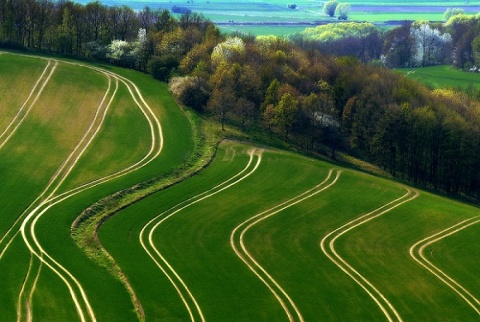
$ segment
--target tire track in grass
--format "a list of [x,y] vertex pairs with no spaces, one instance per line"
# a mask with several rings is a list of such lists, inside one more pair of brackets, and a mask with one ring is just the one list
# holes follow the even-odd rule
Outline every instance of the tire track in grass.
[[[24,241],[31,253],[39,259],[41,263],[45,263],[47,267],[51,268],[59,276],[59,270],[53,269],[52,264],[47,263],[48,259],[57,264],[48,254],[44,252],[40,245],[35,242],[37,248],[36,251],[27,238],[33,236],[36,241],[33,225],[29,237],[25,232],[25,227],[29,224],[29,220],[37,215],[37,220],[47,210],[56,203],[54,195],[98,133],[106,117],[109,108],[115,96],[118,89],[118,80],[115,81],[115,89],[111,93],[112,83],[112,79],[109,75],[105,74],[108,80],[108,87],[97,109],[93,119],[80,141],[52,177],[44,190],[21,217],[23,221],[20,227],[20,231]],[[25,306],[27,321],[31,321],[32,317],[31,302],[30,300],[33,295],[40,271],[38,271],[31,289]],[[92,319],[95,320],[93,312],[87,299],[82,295],[83,300],[87,311]],[[67,273],[75,285],[80,289],[80,293],[84,294],[79,283],[71,274]],[[73,299],[82,320],[84,319],[79,304],[74,296]],[[17,312],[17,319],[21,320],[23,314],[21,310]],[[19,296],[19,300],[24,297],[23,292],[26,288],[22,286],[22,290]],[[72,294],[73,290],[72,286],[69,282],[67,286]],[[29,281],[29,274],[28,273],[23,285]],[[22,308],[22,305],[18,305],[17,308]],[[65,282],[65,277],[61,279]],[[33,206],[33,210],[29,211]]]
[[[21,220],[23,220],[27,213],[33,209],[36,205],[41,204],[43,198],[45,203],[49,200],[73,168],[75,164],[99,131],[104,119],[105,119],[108,108],[112,102],[118,88],[118,83],[116,84],[116,88],[108,104],[104,109],[104,112],[101,119],[99,119],[100,112],[104,104],[111,87],[111,80],[109,76],[105,75],[109,81],[107,90],[95,114],[94,118],[87,131],[84,135],[81,140],[55,173],[49,181],[49,182],[42,192],[16,220],[13,224],[0,240],[0,247],[8,237],[10,235],[14,232],[15,235],[19,232],[15,230]],[[100,122],[95,131],[80,153],[75,154],[82,146],[88,138],[88,134],[94,129],[94,125],[96,122]],[[5,246],[0,254],[0,261],[14,237],[14,236],[9,239],[7,246]],[[56,186],[49,196],[45,197],[49,191],[56,183]],[[63,178],[60,176],[64,171]]]
[[419,192],[408,189],[406,194],[380,207],[345,224],[326,235],[320,242],[320,247],[324,254],[337,266],[360,286],[375,302],[384,314],[388,321],[403,321],[400,315],[391,303],[368,279],[358,272],[355,268],[339,255],[335,248],[335,243],[337,239],[351,230],[385,214],[386,213],[418,197]]
[[[121,81],[127,88],[137,106],[142,112],[148,121],[151,131],[151,146],[149,152],[139,161],[129,167],[115,173],[93,181],[78,187],[54,197],[54,194],[63,182],[78,160],[80,156],[67,168],[65,174],[46,200],[45,200],[28,214],[22,224],[20,231],[25,242],[31,251],[65,283],[69,289],[72,298],[74,302],[81,320],[85,322],[85,316],[73,287],[67,279],[70,278],[77,287],[83,301],[86,306],[86,310],[92,321],[95,321],[94,313],[89,304],[85,292],[78,281],[66,268],[61,265],[45,252],[38,241],[35,234],[35,225],[40,217],[51,207],[60,202],[81,192],[94,187],[111,180],[123,176],[139,169],[145,166],[156,158],[161,152],[163,148],[163,135],[161,126],[157,117],[145,100],[137,86],[130,80],[124,77],[102,69],[82,64],[63,62],[64,63],[85,67],[102,73],[108,76],[114,77],[117,81]],[[0,255],[0,260],[11,242],[10,240]],[[30,229],[28,233],[25,228],[31,219]],[[32,239],[32,244],[28,242],[27,233]],[[94,135],[95,136],[101,128],[97,128]],[[0,245],[5,239],[5,235],[0,242]],[[34,250],[32,245],[33,243],[37,249]],[[112,95],[109,105],[113,99],[114,95]],[[17,230],[12,238],[12,240],[18,232]],[[49,187],[44,192],[44,194],[48,191]],[[94,139],[92,137],[88,144]],[[42,206],[46,207],[41,211]],[[33,295],[33,290],[29,293]],[[65,277],[62,272],[68,276]],[[86,147],[81,152],[85,151]]]
[[31,90],[27,98],[22,105],[12,120],[5,129],[0,135],[0,150],[6,144],[16,131],[23,122],[35,104],[45,88],[58,65],[58,63],[56,60],[52,68],[52,60],[48,60],[48,62],[42,73]]
[[[188,312],[191,321],[195,321],[199,320],[204,322],[205,318],[199,305],[194,296],[186,284],[180,276],[167,260],[156,247],[153,241],[153,234],[158,227],[168,219],[185,209],[197,203],[213,196],[223,191],[244,180],[256,171],[260,164],[262,159],[262,151],[251,150],[249,162],[243,170],[225,181],[212,188],[182,202],[151,219],[142,229],[139,235],[140,242],[143,248],[170,282],[178,294]],[[257,162],[253,165],[254,156],[257,156]]]
[[418,263],[449,287],[456,293],[471,307],[480,315],[480,300],[472,294],[463,286],[427,259],[424,252],[427,247],[445,238],[455,234],[473,225],[480,223],[480,216],[476,216],[462,221],[450,227],[423,239],[414,244],[409,251],[411,257]]
[[[21,229],[22,235],[27,245],[36,256],[48,267],[56,274],[60,277],[70,290],[70,294],[75,304],[79,316],[82,321],[87,321],[82,308],[82,304],[77,298],[81,298],[91,321],[96,321],[93,311],[88,301],[86,294],[78,280],[63,266],[59,263],[46,252],[41,245],[38,240],[35,233],[35,226],[38,221],[47,210],[53,206],[77,194],[106,182],[123,176],[138,170],[142,168],[158,157],[163,148],[163,136],[160,123],[153,111],[146,102],[137,86],[131,81],[114,73],[106,71],[102,69],[81,64],[71,63],[72,64],[92,69],[113,77],[122,82],[127,88],[131,96],[146,118],[150,126],[151,132],[151,146],[149,152],[139,161],[125,169],[83,185],[54,197],[52,196],[60,186],[61,182],[49,196],[50,199],[42,204],[45,208],[42,210],[38,207],[28,215]],[[28,241],[25,227],[27,222],[31,220],[30,227],[28,233],[32,240],[31,245]],[[78,290],[75,291],[68,280],[69,278]],[[77,161],[71,167],[67,172],[69,173]],[[37,249],[30,248],[33,243]],[[63,177],[61,183],[67,178]],[[95,133],[98,133],[99,127]],[[80,293],[78,296],[76,291]],[[136,295],[131,294],[132,297]]]
[[237,226],[232,232],[230,238],[230,243],[235,253],[248,267],[267,287],[272,293],[285,311],[289,321],[304,321],[303,316],[294,302],[288,294],[280,285],[257,261],[248,251],[244,243],[245,234],[254,226],[264,220],[273,216],[286,209],[304,201],[320,193],[334,185],[340,176],[341,172],[337,170],[335,178],[331,180],[333,170],[330,170],[325,180],[313,188],[265,211],[249,218]]
[[[42,248],[35,235],[35,225],[42,215],[52,206],[88,189],[92,188],[111,180],[127,175],[144,167],[158,157],[163,149],[164,142],[162,128],[160,122],[155,114],[142,95],[135,83],[124,77],[102,69],[82,64],[63,62],[70,64],[84,67],[101,72],[107,75],[111,76],[120,81],[126,86],[137,107],[141,110],[148,122],[151,130],[151,146],[149,151],[141,160],[130,166],[113,174],[98,179],[51,198],[47,207],[37,214],[31,223],[30,234],[38,250],[37,257],[39,252],[53,263],[50,266],[46,260],[41,260],[64,281],[71,291],[71,296],[75,303],[80,317],[84,319],[83,313],[78,310],[79,304],[77,296],[71,289],[66,277],[62,275],[61,271],[69,277],[79,289],[80,295],[87,306],[87,311],[92,321],[95,321],[93,311],[89,305],[88,300],[84,291],[77,279],[64,267],[55,260]],[[133,303],[133,297],[137,298],[135,294],[130,293]],[[134,292],[130,286],[129,291]],[[53,268],[54,264],[58,269]],[[41,259],[45,257],[38,257]]]

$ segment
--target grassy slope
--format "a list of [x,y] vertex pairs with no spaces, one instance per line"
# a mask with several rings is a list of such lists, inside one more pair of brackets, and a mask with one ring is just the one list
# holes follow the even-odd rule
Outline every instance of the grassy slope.
[[[13,57],[9,55],[0,55],[0,79],[0,93],[12,93],[12,89],[15,89],[15,95],[11,95],[5,94],[0,101],[0,134],[5,129],[27,98],[36,81],[40,76],[47,63],[40,64],[27,58],[19,56]],[[5,77],[6,74],[10,77]]]
[[[281,153],[267,152],[259,170],[245,181],[170,218],[155,233],[154,238],[159,249],[188,285],[197,299],[207,319],[216,321],[281,320],[286,316],[266,288],[248,271],[234,254],[229,244],[229,235],[236,225],[251,216],[313,186],[326,175],[327,164]],[[337,227],[404,194],[405,189],[392,182],[351,171],[344,171],[336,185],[315,197],[276,215],[255,226],[245,237],[247,247],[294,299],[305,319],[346,320],[350,319],[365,321],[382,319],[383,315],[370,297],[322,254],[319,245],[321,238]],[[408,249],[417,241],[464,218],[478,213],[478,209],[446,199],[422,193],[421,197],[347,234],[337,242],[339,252],[377,286],[394,304],[405,319],[442,320],[456,320],[473,321],[477,318],[474,311],[446,287],[417,264],[408,254]],[[101,228],[101,239],[138,287],[147,318],[187,319],[187,314],[174,290],[141,249],[137,237],[144,222],[178,202],[217,183],[222,172],[228,178],[223,157],[226,147],[222,147],[216,160],[209,169],[198,176],[148,198],[121,212]],[[455,257],[457,269],[467,271],[473,279],[475,270],[470,261]],[[232,166],[238,167],[243,158],[236,157]],[[145,285],[155,285],[146,290]]]
[[[165,139],[164,150],[158,159],[139,171],[133,174],[103,185],[93,190],[86,192],[54,209],[40,221],[37,229],[42,241],[53,256],[66,265],[84,283],[98,319],[104,321],[115,319],[121,316],[127,320],[133,320],[133,308],[123,287],[107,273],[85,257],[73,242],[70,235],[70,226],[74,219],[84,209],[102,197],[129,186],[156,176],[161,176],[171,171],[179,165],[193,151],[193,144],[190,134],[190,124],[182,112],[167,93],[165,85],[152,81],[150,77],[135,72],[120,70],[114,70],[134,81],[138,85],[147,101],[161,120]],[[124,120],[115,126],[120,136],[132,136],[132,125]],[[98,141],[109,140],[105,137],[109,132],[108,128],[98,136]],[[123,146],[120,152],[124,152],[130,150]],[[60,213],[62,217],[61,221],[55,218]],[[129,113],[124,116],[130,119]],[[93,152],[90,157],[96,157]],[[142,138],[148,141],[149,137]],[[119,157],[113,154],[114,159]],[[88,172],[92,170],[85,168]],[[65,247],[69,249],[66,253]],[[80,173],[84,168],[79,169]]]
[[[2,169],[2,182],[0,194],[8,197],[0,199],[3,214],[0,226],[2,236],[17,218],[41,192],[47,184],[49,180],[86,130],[106,87],[105,79],[95,73],[74,70],[67,66],[59,66],[33,109],[22,125],[8,143],[0,151],[0,169]],[[14,253],[18,261],[2,261],[2,282],[8,294],[12,289],[19,290],[29,262],[23,243],[14,242],[6,255]],[[14,69],[17,64],[27,64],[45,66],[45,61],[30,59],[18,59],[12,58],[11,65]],[[14,314],[15,307],[4,307],[6,317]],[[5,272],[16,276],[11,279],[3,278]],[[89,97],[83,100],[85,91],[89,93]],[[2,55],[2,58],[10,59],[11,55]],[[13,87],[9,92],[16,92]]]
[[[81,67],[61,64],[37,105],[39,109],[44,105],[45,111],[32,113],[8,146],[5,146],[0,169],[8,170],[8,176],[2,176],[4,195],[14,192],[11,198],[4,198],[0,201],[7,204],[2,208],[14,217],[37,196],[52,174],[66,157],[65,153],[71,151],[85,129],[85,121],[94,115],[86,111],[97,107],[106,89],[106,76]],[[70,225],[81,211],[102,197],[144,180],[170,172],[193,152],[189,121],[167,93],[166,86],[153,81],[147,76],[128,71],[116,70],[132,79],[140,88],[146,99],[162,122],[165,139],[164,150],[160,158],[135,175],[127,176],[77,196],[74,200],[58,205],[45,214],[37,225],[37,234],[44,248],[68,268],[84,283],[100,320],[112,320],[121,312],[129,320],[136,318],[128,295],[121,284],[91,261],[85,257],[73,242],[70,235]],[[149,148],[150,132],[142,114],[134,109],[133,102],[125,97],[126,89],[122,88],[112,108],[113,117],[109,118],[101,132],[84,158],[72,172],[72,180],[66,182],[65,189],[98,176],[112,173],[126,164],[138,159]],[[34,313],[39,319],[76,320],[76,314],[62,282],[44,267],[35,296]],[[21,282],[28,267],[28,256],[23,256],[25,247],[20,242],[14,242],[4,258],[17,258],[2,262],[2,280],[13,282],[8,284],[9,291],[1,294],[9,298],[1,303],[14,303],[20,287],[14,280]],[[2,306],[2,317],[15,319],[15,306]],[[46,61],[28,58],[32,65],[44,66]],[[5,216],[1,223],[4,232],[11,221]],[[16,275],[10,280],[3,277],[6,273]],[[1,55],[5,59],[13,59],[11,55]],[[31,175],[36,175],[35,180],[26,180]],[[14,199],[21,196],[23,204]],[[107,153],[110,148],[116,148],[112,153]],[[10,150],[18,150],[17,154],[11,153]],[[101,149],[101,153],[96,153],[95,149]],[[130,144],[137,149],[129,149]]]
[[400,72],[410,78],[418,80],[433,88],[449,88],[465,90],[470,86],[477,89],[479,88],[480,74],[462,71],[447,65],[436,66],[411,69],[412,68],[396,69]]

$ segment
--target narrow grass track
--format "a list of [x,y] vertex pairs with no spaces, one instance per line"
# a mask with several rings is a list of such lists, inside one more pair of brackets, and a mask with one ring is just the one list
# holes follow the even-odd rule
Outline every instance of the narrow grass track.
[[320,247],[323,253],[346,274],[356,282],[375,302],[384,314],[388,321],[403,321],[399,313],[387,298],[364,276],[360,273],[345,260],[338,253],[335,249],[335,242],[337,239],[351,230],[372,220],[418,197],[418,192],[408,189],[405,195],[382,206],[345,224],[326,235],[320,242]]
[[458,233],[467,228],[473,225],[480,223],[480,218],[478,215],[477,217],[469,218],[419,241],[412,246],[409,251],[411,257],[417,262],[460,296],[479,316],[480,314],[480,300],[470,292],[462,285],[427,259],[424,253],[426,248],[445,238]]
[[[81,192],[116,178],[126,175],[143,167],[159,156],[163,146],[163,136],[159,120],[145,101],[138,88],[134,83],[124,77],[103,70],[99,68],[81,64],[74,64],[92,69],[105,75],[109,81],[109,85],[104,97],[98,108],[91,125],[73,151],[57,171],[41,194],[14,223],[0,241],[0,245],[5,244],[0,254],[0,261],[19,231],[31,253],[35,255],[38,259],[48,267],[67,285],[81,321],[86,321],[88,317],[92,321],[96,321],[95,315],[89,303],[87,296],[80,283],[70,272],[47,253],[38,240],[35,233],[35,225],[45,212],[53,206]],[[122,170],[98,179],[63,193],[56,195],[55,194],[98,133],[106,117],[108,109],[115,95],[120,80],[125,85],[137,106],[142,112],[150,124],[151,140],[150,151],[138,162]],[[40,271],[40,265],[35,275],[28,298],[23,305],[20,301],[17,306],[17,320],[23,320],[23,315],[29,322],[32,318],[30,303]],[[30,276],[33,276],[33,257],[19,295],[19,300],[25,298],[24,294]],[[53,72],[54,67],[36,95],[30,107],[34,105]],[[111,92],[111,78],[115,79],[115,90]],[[22,123],[17,121],[10,124],[16,124],[15,130]],[[22,120],[26,117],[26,112],[22,118],[15,118]],[[28,100],[34,95],[32,90]],[[58,61],[54,61],[57,67]],[[17,228],[21,221],[21,227]]]
[[297,306],[288,294],[279,284],[255,259],[249,252],[244,243],[244,236],[252,227],[266,219],[275,215],[284,210],[308,199],[329,188],[336,183],[340,175],[341,171],[337,171],[335,178],[330,182],[334,170],[330,170],[325,180],[313,188],[287,201],[249,218],[237,226],[232,232],[230,238],[230,243],[235,253],[248,267],[267,287],[271,291],[282,307],[290,321],[305,321]]
[[[156,247],[153,240],[153,235],[156,229],[165,221],[186,208],[213,196],[225,190],[242,181],[256,171],[261,162],[262,151],[251,150],[249,153],[250,157],[249,161],[245,168],[235,175],[214,187],[206,191],[186,200],[155,217],[146,224],[142,229],[139,236],[140,242],[143,248],[148,254],[158,267],[168,279],[174,287],[185,306],[192,321],[205,321],[205,318],[199,305],[193,294],[183,280]],[[257,162],[253,165],[254,156],[257,156]],[[148,232],[148,238],[146,238],[146,232]]]

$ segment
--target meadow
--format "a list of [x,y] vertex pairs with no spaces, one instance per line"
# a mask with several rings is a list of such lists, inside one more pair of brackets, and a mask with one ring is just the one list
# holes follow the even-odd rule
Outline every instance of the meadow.
[[[195,122],[173,101],[165,85],[137,72],[48,58],[2,53],[0,57],[1,122],[0,151],[1,194],[0,247],[0,315],[4,321],[30,320],[69,321],[185,321],[251,321],[380,320],[477,321],[480,314],[480,289],[477,282],[478,226],[480,219],[478,207],[428,193],[393,181],[294,153],[249,143],[225,140],[217,147],[214,157],[199,150]],[[86,236],[86,245],[79,245],[75,221],[81,213],[102,214],[98,235]],[[190,167],[194,154],[206,168],[178,182],[142,192],[141,187],[148,187],[165,178],[180,178]],[[88,252],[89,247],[107,256],[114,264],[102,262],[103,257]]]
[[396,69],[409,78],[415,79],[423,83],[432,88],[447,88],[464,91],[475,89],[479,89],[480,74],[473,72],[463,71],[448,65],[438,65],[440,66],[435,66],[419,68],[410,68]]

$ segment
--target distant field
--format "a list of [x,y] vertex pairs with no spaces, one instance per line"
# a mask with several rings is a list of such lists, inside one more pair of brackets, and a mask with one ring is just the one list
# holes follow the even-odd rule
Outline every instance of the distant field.
[[433,88],[448,88],[464,90],[471,88],[480,89],[480,74],[478,73],[466,72],[447,65],[442,65],[440,66],[436,66],[420,68],[414,68],[396,69],[400,72],[410,78],[418,80]]
[[[283,26],[277,24],[282,23],[297,24],[296,30],[302,31],[304,23],[315,24],[337,22],[337,19],[325,16],[322,11],[323,2],[307,0],[292,1],[286,0],[275,1],[269,0],[260,1],[250,0],[240,2],[224,0],[220,1],[212,0],[178,1],[168,2],[154,2],[150,0],[104,0],[100,2],[109,5],[119,5],[126,4],[137,10],[141,10],[147,5],[155,9],[159,8],[171,10],[173,6],[185,7],[202,14],[216,23],[231,23],[230,27],[222,25],[222,29],[226,31],[234,30],[245,31],[256,35],[268,33],[278,35],[286,34]],[[368,1],[354,0],[348,2],[353,6],[349,17],[350,21],[366,21],[376,23],[382,23],[390,21],[419,20],[442,21],[444,12],[448,8],[462,8],[467,13],[473,14],[480,12],[480,1],[471,1],[467,4],[462,1],[405,1],[401,2],[392,0],[384,1]],[[270,24],[269,28],[262,26],[237,26],[244,23]],[[294,3],[298,6],[295,10],[289,9],[288,5]],[[87,0],[76,1],[87,4]]]

